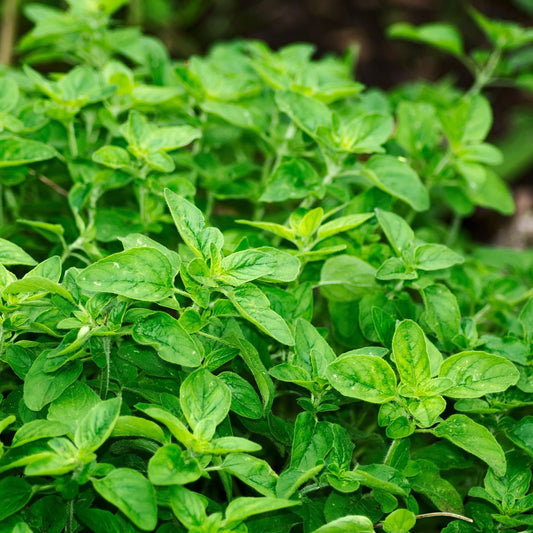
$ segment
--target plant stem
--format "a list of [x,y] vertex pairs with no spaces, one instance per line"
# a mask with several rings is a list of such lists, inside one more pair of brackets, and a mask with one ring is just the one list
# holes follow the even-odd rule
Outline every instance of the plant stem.
[[67,125],[69,147],[72,159],[76,159],[78,156],[78,148],[76,139],[75,132],[74,120],[70,120]]
[[4,5],[2,21],[0,32],[0,64],[10,65],[12,61],[17,24],[18,14],[18,6],[19,0],[4,0]]
[[108,393],[110,380],[110,372],[111,356],[110,358],[111,349],[110,338],[106,336],[102,338],[102,342],[106,359],[106,364],[104,369],[102,369],[102,376],[100,394],[102,400],[106,399]]
[[67,520],[65,528],[65,533],[74,533],[74,500],[72,499],[68,501],[67,506]]

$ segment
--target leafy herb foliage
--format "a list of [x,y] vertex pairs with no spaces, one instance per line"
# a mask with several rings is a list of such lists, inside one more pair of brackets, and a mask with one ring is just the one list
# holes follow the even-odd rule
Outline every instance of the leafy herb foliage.
[[[413,83],[386,93],[354,81],[352,57],[313,59],[313,46],[298,43],[274,52],[260,42],[240,41],[215,46],[207,56],[175,64],[157,39],[110,25],[111,16],[125,1],[69,0],[68,12],[33,3],[26,13],[36,26],[20,43],[27,66],[0,72],[0,314],[0,366],[2,389],[0,408],[0,531],[189,532],[195,533],[433,531],[464,533],[530,530],[532,522],[533,402],[533,256],[528,252],[481,248],[460,232],[460,220],[480,205],[508,214],[514,210],[510,193],[491,167],[501,162],[500,150],[486,141],[493,115],[483,88],[501,78],[524,85],[528,72],[516,70],[523,47],[533,41],[533,31],[471,11],[474,20],[487,36],[489,49],[467,54],[457,28],[439,23],[418,27],[396,24],[390,35],[424,42],[458,58],[474,72],[474,83],[467,93],[447,83]],[[40,62],[70,63],[63,73],[40,74]]]

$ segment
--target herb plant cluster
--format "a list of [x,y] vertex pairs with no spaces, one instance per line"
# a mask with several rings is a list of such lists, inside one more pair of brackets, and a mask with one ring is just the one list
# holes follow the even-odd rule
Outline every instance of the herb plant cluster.
[[[493,115],[483,88],[500,79],[524,86],[530,78],[532,31],[471,12],[487,39],[487,49],[465,53],[458,30],[441,22],[420,27],[398,24],[390,29],[391,36],[425,42],[455,56],[473,71],[474,83],[466,93],[449,82],[413,83],[386,93],[353,81],[354,56],[314,58],[311,45],[295,44],[274,52],[261,42],[241,41],[216,45],[207,56],[173,63],[160,42],[133,29],[113,27],[111,17],[125,0],[70,0],[67,12],[34,3],[25,12],[36,25],[20,42],[26,65],[0,70],[0,382],[0,532],[92,532],[297,533],[443,531],[447,533],[524,532],[533,529],[531,479],[533,456],[533,253],[479,247],[461,231],[461,220],[479,206],[512,214],[513,198],[492,167],[502,162],[499,150],[486,141]],[[40,63],[71,65],[46,75]]]

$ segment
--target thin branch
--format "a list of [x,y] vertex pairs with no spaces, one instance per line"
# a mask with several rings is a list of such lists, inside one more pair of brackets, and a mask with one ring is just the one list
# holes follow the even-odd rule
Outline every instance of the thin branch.
[[14,43],[16,36],[17,21],[18,17],[18,6],[19,0],[4,0],[4,7],[0,32],[0,64],[10,65],[12,61],[14,47]]
[[51,188],[56,192],[61,195],[65,197],[68,197],[68,191],[63,188],[59,185],[50,179],[43,175],[39,175],[38,178],[43,183]]

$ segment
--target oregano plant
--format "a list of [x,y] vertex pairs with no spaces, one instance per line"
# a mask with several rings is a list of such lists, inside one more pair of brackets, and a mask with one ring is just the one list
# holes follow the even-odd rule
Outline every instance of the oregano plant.
[[386,92],[354,80],[353,56],[316,58],[312,44],[293,44],[274,51],[262,42],[245,40],[216,44],[207,54],[179,62],[172,59],[159,40],[113,23],[113,15],[126,1],[71,0],[66,10],[38,4],[26,5],[26,15],[36,25],[20,42],[22,65],[0,69],[0,532],[95,532],[290,533],[527,532],[533,527],[531,480],[533,457],[533,256],[529,251],[489,248],[471,240],[460,224],[478,205],[508,215],[514,211],[512,195],[495,170],[503,155],[487,138],[493,122],[488,87],[500,80],[531,90],[516,58],[533,40],[533,30],[471,10],[472,19],[487,37],[487,49],[466,51],[458,28],[439,22],[417,27],[402,23],[390,27],[389,36],[426,43],[464,63],[473,75],[470,89],[443,82],[413,82]]

